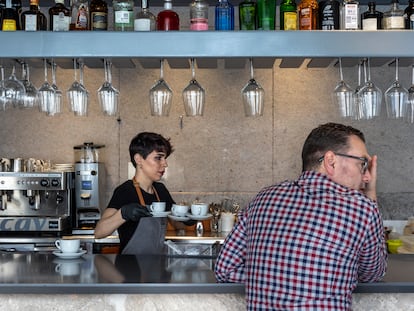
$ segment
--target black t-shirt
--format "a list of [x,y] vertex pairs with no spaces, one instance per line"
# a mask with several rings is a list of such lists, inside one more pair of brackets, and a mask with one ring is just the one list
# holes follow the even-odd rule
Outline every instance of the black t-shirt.
[[[119,209],[123,206],[130,203],[139,203],[139,198],[132,180],[128,180],[116,188],[108,205],[108,208],[112,208]],[[129,241],[134,233],[138,225],[139,222],[127,221],[118,228],[118,232],[120,241],[120,249],[122,253],[122,251]],[[172,204],[175,203],[167,189],[164,184],[158,182],[154,182],[153,186],[158,194],[159,198],[161,202],[166,202],[166,209],[167,211],[171,210]],[[151,194],[146,192],[141,188],[144,200],[147,206],[158,200],[155,194]]]

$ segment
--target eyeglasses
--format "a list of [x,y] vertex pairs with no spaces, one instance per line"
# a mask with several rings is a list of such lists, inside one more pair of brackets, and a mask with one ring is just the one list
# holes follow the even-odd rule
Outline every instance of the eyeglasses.
[[[345,157],[362,161],[361,168],[361,173],[364,174],[365,174],[368,168],[369,161],[367,158],[363,157],[359,157],[351,155],[339,153],[334,153],[335,155]],[[321,162],[323,161],[324,157],[323,155],[318,161]]]

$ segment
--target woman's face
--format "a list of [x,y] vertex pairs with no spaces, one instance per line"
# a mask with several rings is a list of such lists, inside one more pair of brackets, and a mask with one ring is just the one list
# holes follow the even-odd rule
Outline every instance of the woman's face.
[[161,151],[157,151],[153,150],[150,154],[149,153],[146,159],[144,159],[138,154],[139,160],[138,158],[137,164],[141,170],[147,177],[153,181],[158,181],[161,179],[165,172],[166,167],[168,166],[165,153]]

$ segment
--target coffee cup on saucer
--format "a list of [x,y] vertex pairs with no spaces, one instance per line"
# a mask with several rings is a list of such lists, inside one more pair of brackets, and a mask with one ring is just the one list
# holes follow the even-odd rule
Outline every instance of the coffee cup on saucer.
[[149,207],[150,211],[155,214],[157,214],[165,212],[166,207],[166,203],[164,202],[153,202]]
[[204,203],[193,203],[191,206],[191,214],[195,216],[206,216],[208,212],[208,204]]
[[189,206],[185,205],[177,204],[173,204],[171,209],[172,213],[174,216],[183,217],[187,214],[189,210]]
[[80,239],[61,239],[55,241],[55,246],[63,253],[78,253],[80,250]]

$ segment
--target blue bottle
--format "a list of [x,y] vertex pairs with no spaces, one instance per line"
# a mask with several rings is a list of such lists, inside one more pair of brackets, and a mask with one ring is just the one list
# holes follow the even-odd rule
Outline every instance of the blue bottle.
[[215,8],[215,30],[234,30],[234,8],[232,4],[227,1],[229,0],[218,0],[218,2]]

